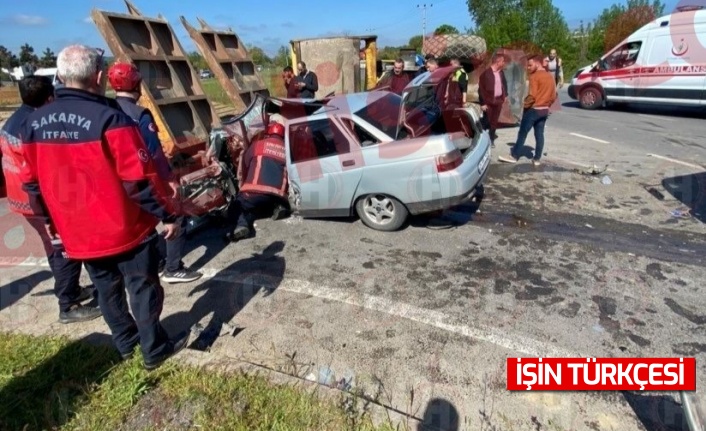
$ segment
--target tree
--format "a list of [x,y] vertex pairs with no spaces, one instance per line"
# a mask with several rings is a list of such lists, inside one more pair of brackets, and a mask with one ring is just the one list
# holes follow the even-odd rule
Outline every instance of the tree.
[[438,27],[434,30],[434,35],[456,34],[460,33],[458,29],[455,27],[447,24],[443,24]]
[[399,57],[400,53],[400,48],[396,47],[387,46],[378,50],[377,57],[378,60],[395,60]]
[[5,68],[11,71],[15,67],[19,66],[19,61],[16,55],[15,55],[9,50],[4,46],[0,46],[0,67]]
[[49,48],[46,48],[42,55],[44,55],[43,56],[39,62],[40,66],[45,67],[54,67],[56,63],[57,58],[53,51]]
[[272,59],[267,56],[263,49],[251,45],[248,49],[249,54],[253,62],[257,65],[264,65],[262,66],[268,65],[272,63]]
[[417,35],[410,38],[408,42],[408,47],[414,49],[418,52],[422,52],[423,43],[423,39],[421,35]]
[[38,64],[38,58],[34,52],[34,48],[28,44],[21,45],[20,51],[19,60],[21,64]]
[[290,59],[289,50],[286,46],[280,46],[276,54],[272,60],[275,66],[282,68],[286,67],[290,63]]
[[562,59],[565,74],[577,66],[577,42],[572,36],[567,24],[560,10],[554,6],[551,0],[496,0],[491,2],[486,0],[467,0],[469,12],[475,23],[475,28],[468,31],[485,39],[488,53],[500,48],[523,50],[527,55],[546,54],[551,49],[556,49]]
[[659,0],[627,0],[626,4],[615,4],[605,9],[594,22],[588,36],[587,49],[589,60],[594,61],[619,44],[635,31],[656,18],[664,14],[665,5]]
[[195,69],[200,70],[208,69],[208,67],[207,63],[201,54],[195,51],[193,51],[188,54],[188,58],[190,62]]

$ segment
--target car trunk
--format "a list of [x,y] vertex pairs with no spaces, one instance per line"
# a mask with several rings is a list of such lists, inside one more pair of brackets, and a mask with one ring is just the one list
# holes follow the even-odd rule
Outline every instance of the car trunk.
[[399,121],[396,139],[400,139],[447,134],[458,149],[465,155],[471,151],[477,141],[482,129],[468,109],[462,107],[462,96],[459,85],[453,79],[453,75],[457,68],[453,67],[445,67],[437,70],[432,73],[426,73],[413,80],[404,90],[400,107]]

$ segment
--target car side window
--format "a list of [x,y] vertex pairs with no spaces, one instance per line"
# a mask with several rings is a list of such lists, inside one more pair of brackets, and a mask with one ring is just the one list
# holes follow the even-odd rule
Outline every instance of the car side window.
[[605,63],[607,67],[607,70],[613,70],[628,67],[634,65],[638,57],[642,43],[643,42],[631,42],[623,44],[605,59]]
[[361,126],[356,123],[350,119],[341,119],[344,124],[356,137],[362,148],[363,147],[379,144],[381,141],[377,138],[371,134]]
[[350,152],[350,143],[346,137],[338,127],[328,119],[312,121],[303,124],[292,125],[290,128],[290,146],[291,162],[296,163],[318,158],[322,158],[334,155],[346,154]]

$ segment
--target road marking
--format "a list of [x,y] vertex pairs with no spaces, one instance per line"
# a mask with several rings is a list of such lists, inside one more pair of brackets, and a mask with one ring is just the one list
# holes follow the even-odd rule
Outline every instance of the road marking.
[[[586,357],[586,354],[569,351],[547,343],[517,334],[512,334],[505,330],[501,330],[480,324],[469,325],[450,323],[451,317],[439,311],[421,308],[414,305],[396,301],[381,297],[335,288],[317,285],[306,280],[290,279],[284,279],[272,287],[283,291],[316,297],[383,313],[395,317],[406,319],[471,338],[490,343],[509,350],[526,356],[539,357]],[[243,272],[233,271],[225,271],[214,268],[204,268],[200,270],[204,275],[201,279],[211,279],[223,282],[232,283],[236,280],[243,281],[249,275]],[[32,266],[39,267],[44,266],[40,259],[28,259],[19,266]],[[252,275],[257,278],[257,273]]]
[[671,158],[654,154],[648,154],[648,157],[649,156],[664,160],[679,164],[697,169],[701,170],[702,169],[706,169],[705,167],[698,165]]
[[649,118],[658,119],[664,121],[672,122],[676,121],[675,119],[659,116],[655,115],[643,114],[637,114],[637,115],[642,117]]
[[572,132],[570,135],[590,140],[601,143],[605,144],[609,144],[609,142],[607,141],[596,138],[591,137]]

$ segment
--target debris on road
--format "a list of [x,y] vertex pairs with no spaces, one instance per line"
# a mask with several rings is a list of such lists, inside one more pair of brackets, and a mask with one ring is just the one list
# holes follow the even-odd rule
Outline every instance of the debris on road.
[[606,175],[601,179],[602,184],[607,185],[613,184],[611,178],[607,175]]
[[648,189],[648,192],[656,198],[661,201],[664,200],[665,196],[659,191],[656,188],[652,187]]
[[688,208],[679,208],[672,211],[671,212],[671,216],[675,218],[679,218],[686,219],[691,217],[691,210]]
[[575,169],[575,171],[583,175],[592,176],[596,176],[601,174],[607,171],[608,169],[608,165],[606,164],[604,168],[602,170],[595,165],[595,164],[591,167],[586,169],[580,170],[582,169]]

